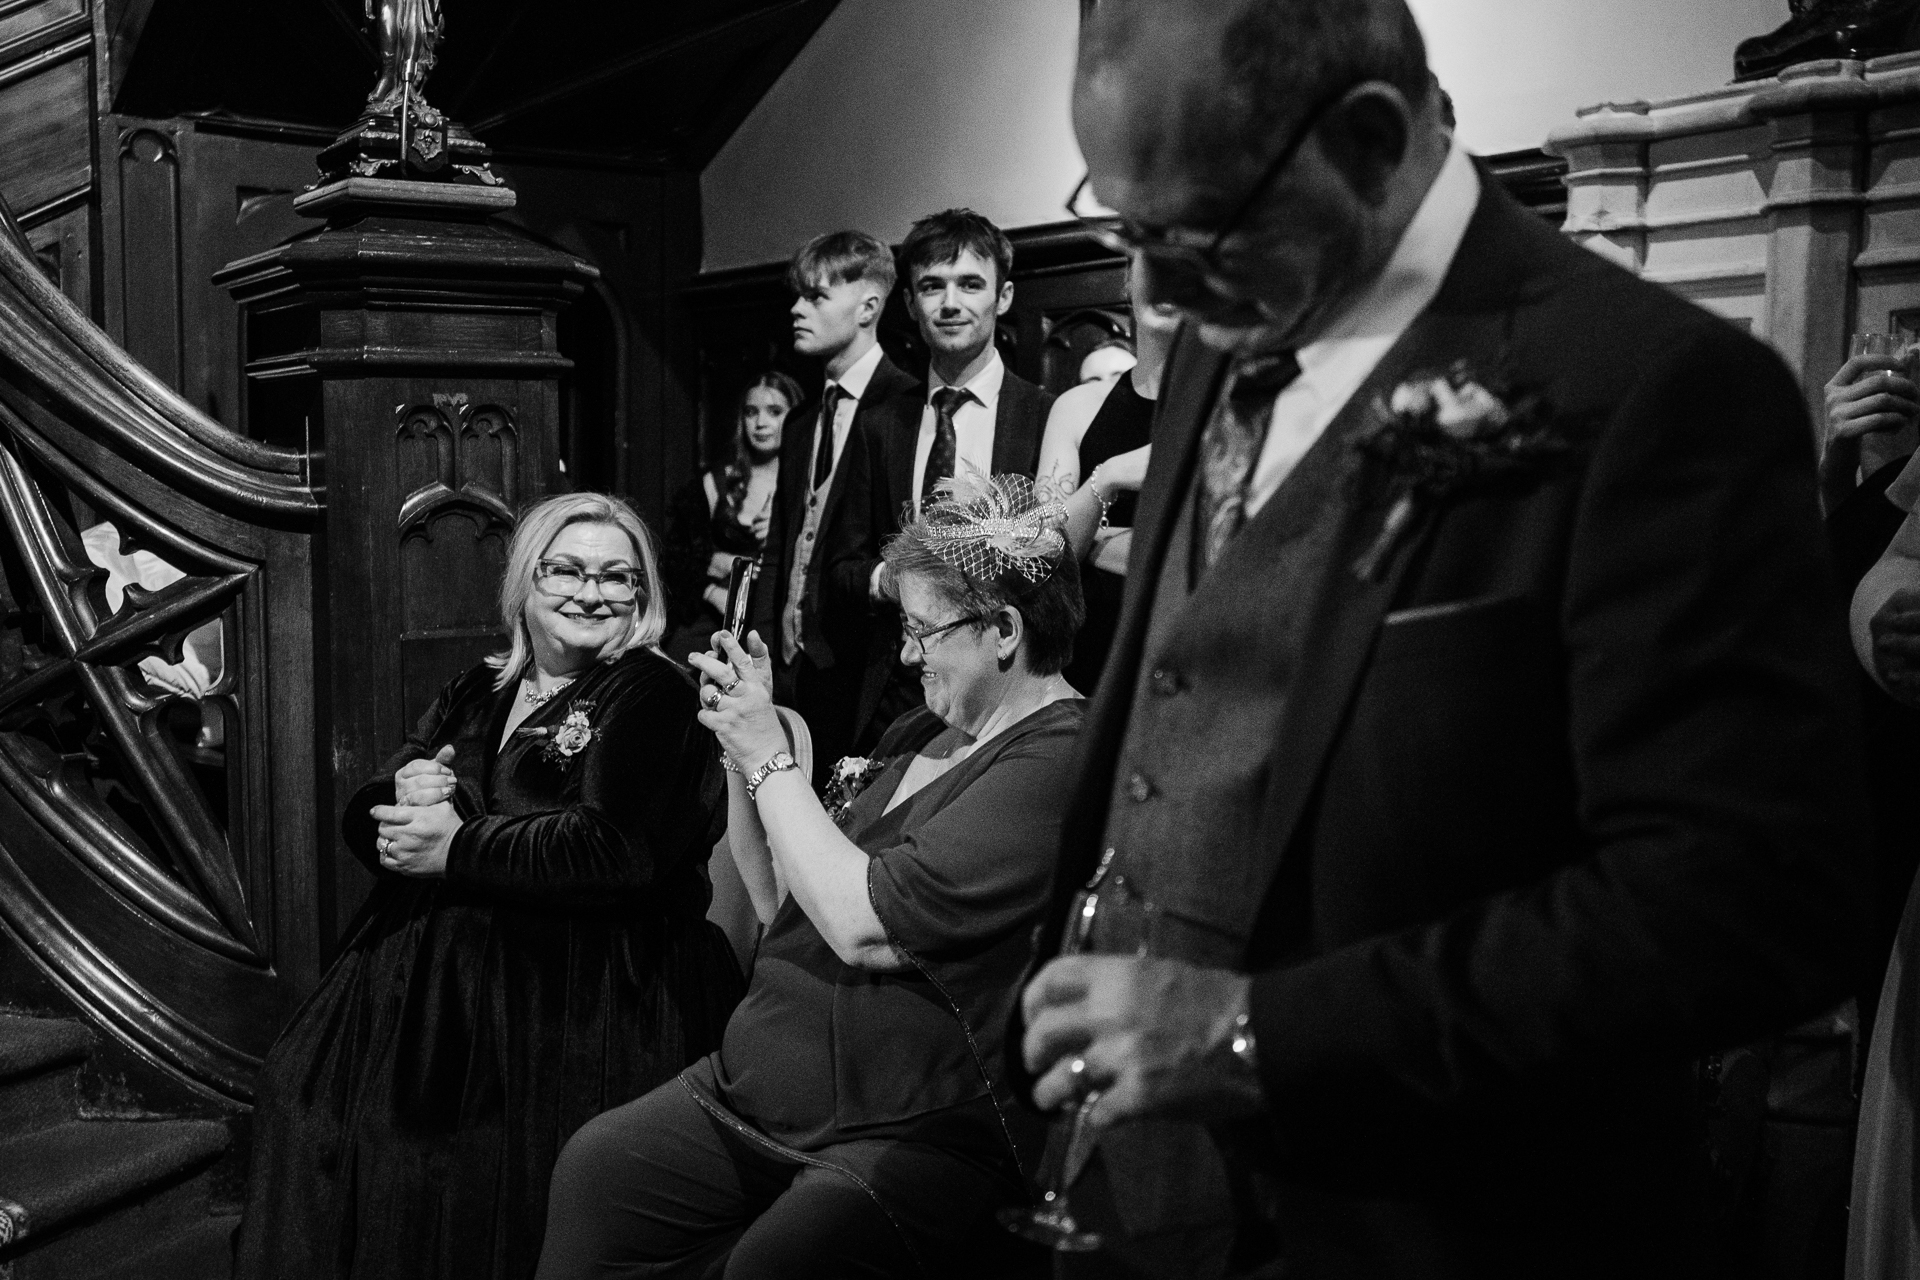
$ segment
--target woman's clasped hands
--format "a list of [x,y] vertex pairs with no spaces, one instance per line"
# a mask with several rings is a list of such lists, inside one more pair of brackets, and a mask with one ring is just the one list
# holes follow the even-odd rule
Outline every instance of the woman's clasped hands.
[[702,675],[700,723],[715,733],[728,757],[741,771],[753,771],[778,752],[788,749],[788,741],[774,709],[772,693],[772,665],[769,651],[757,632],[749,632],[745,648],[730,632],[714,632],[710,653],[689,655],[689,662]]
[[411,760],[395,772],[395,805],[374,805],[369,812],[379,824],[376,846],[383,869],[418,878],[444,875],[452,836],[463,822],[451,802],[458,782],[450,764],[456,749],[447,744],[431,758]]

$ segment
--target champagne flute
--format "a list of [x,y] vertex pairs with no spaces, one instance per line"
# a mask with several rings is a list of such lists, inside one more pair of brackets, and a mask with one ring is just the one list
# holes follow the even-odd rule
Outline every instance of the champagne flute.
[[[1045,1189],[1038,1206],[1013,1205],[999,1210],[998,1219],[1006,1229],[1024,1238],[1066,1254],[1096,1251],[1104,1243],[1099,1233],[1083,1229],[1074,1218],[1068,1200],[1068,1187],[1085,1163],[1095,1138],[1085,1120],[1101,1094],[1096,1090],[1086,1093],[1075,1105],[1067,1123],[1067,1133],[1058,1160],[1049,1163]],[[1090,886],[1077,897],[1060,950],[1061,955],[1077,954],[1085,950],[1099,905],[1099,883],[1105,864]]]

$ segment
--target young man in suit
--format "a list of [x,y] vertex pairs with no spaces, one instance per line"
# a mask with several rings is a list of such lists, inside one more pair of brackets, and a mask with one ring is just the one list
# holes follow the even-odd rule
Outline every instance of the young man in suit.
[[[996,322],[1013,303],[1013,247],[999,227],[970,209],[956,208],[929,215],[914,224],[900,249],[907,308],[929,350],[929,375],[924,404],[915,422],[870,434],[873,475],[871,518],[881,544],[945,481],[995,474],[1034,475],[1052,395],[1007,369],[995,345]],[[867,727],[863,742],[871,744],[899,714],[923,701],[917,673],[900,663],[897,613],[891,607],[877,557],[868,568],[870,594],[882,619],[870,660],[860,714]]]
[[892,252],[876,238],[856,230],[820,235],[800,250],[789,267],[795,350],[824,361],[825,385],[816,405],[792,417],[785,434],[768,541],[752,614],[774,657],[784,699],[806,719],[812,734],[816,785],[839,758],[851,753],[863,725],[857,717],[874,620],[866,566],[878,555],[879,541],[870,520],[868,435],[899,430],[918,416],[921,386],[889,361],[876,341],[877,322],[896,278]]
[[1087,1097],[1099,1144],[1070,1202],[1107,1247],[1070,1263],[1071,1274],[1407,1278],[1709,1275],[1698,1057],[1782,1030],[1844,999],[1865,924],[1858,728],[1841,615],[1817,518],[1811,433],[1799,389],[1774,352],[1723,321],[1571,244],[1509,199],[1447,136],[1405,0],[1129,0],[1096,8],[1082,33],[1074,118],[1109,242],[1132,249],[1149,295],[1186,313],[1135,526],[1125,610],[1088,728],[1043,958],[1023,997],[1025,1062],[1044,1110]]

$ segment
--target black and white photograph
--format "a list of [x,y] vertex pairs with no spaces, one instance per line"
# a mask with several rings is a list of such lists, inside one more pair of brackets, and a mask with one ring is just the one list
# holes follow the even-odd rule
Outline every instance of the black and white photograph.
[[0,1280],[1920,1280],[1920,0],[0,0]]

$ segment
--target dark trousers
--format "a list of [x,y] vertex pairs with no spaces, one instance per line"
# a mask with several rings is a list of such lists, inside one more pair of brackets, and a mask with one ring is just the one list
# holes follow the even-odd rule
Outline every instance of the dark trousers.
[[940,1148],[903,1142],[859,1142],[828,1148],[814,1164],[710,1113],[678,1079],[589,1122],[568,1143],[555,1166],[538,1280],[660,1277],[738,1280],[793,1280],[1006,1274],[976,1261],[982,1246],[997,1247],[993,1211],[1020,1193],[1007,1179]]

